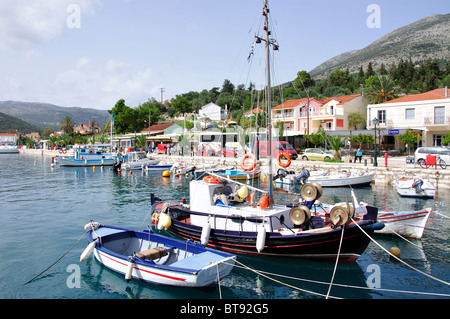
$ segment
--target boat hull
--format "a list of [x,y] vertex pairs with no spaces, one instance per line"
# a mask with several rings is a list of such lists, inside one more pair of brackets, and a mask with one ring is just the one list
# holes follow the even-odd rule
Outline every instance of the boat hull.
[[390,235],[399,234],[405,237],[416,239],[421,239],[428,219],[431,212],[431,208],[427,208],[427,209],[419,211],[403,212],[386,212],[384,211],[379,213],[378,218],[379,221],[384,223],[386,227],[380,230],[377,230],[376,233],[382,234],[386,234]]
[[423,180],[423,184],[419,193],[413,186],[414,180],[399,179],[395,183],[396,189],[398,194],[402,197],[428,198],[434,198],[436,189],[428,180]]
[[[212,229],[210,235],[209,240],[207,245],[212,248],[219,249],[234,253],[272,257],[281,257],[309,259],[323,261],[336,261],[339,249],[342,233],[342,227],[337,227],[336,229],[328,228],[317,230],[317,232],[311,231],[300,232],[296,234],[289,234],[289,230],[281,232],[267,232],[264,248],[261,252],[258,252],[256,247],[258,232],[232,231],[228,230]],[[345,262],[356,261],[366,248],[371,240],[356,225],[349,223],[344,228],[344,234],[342,240],[342,246],[339,255],[339,262]],[[190,238],[196,240],[200,240],[202,231],[202,228],[176,219],[177,207],[175,206],[170,208],[172,220],[172,226],[167,230],[171,233],[186,239]],[[373,234],[375,230],[382,228],[383,224],[368,220],[359,222],[360,225],[369,236]]]
[[89,160],[83,159],[63,158],[59,158],[58,161],[60,166],[75,167],[83,167],[104,166],[112,166],[115,162],[115,160],[111,158],[112,159],[95,159]]
[[367,186],[371,184],[375,174],[373,171],[372,173],[368,173],[360,176],[354,176],[342,177],[344,176],[334,177],[333,175],[327,176],[321,176],[313,177],[308,178],[306,182],[311,183],[317,183],[323,187],[335,187],[358,186]]

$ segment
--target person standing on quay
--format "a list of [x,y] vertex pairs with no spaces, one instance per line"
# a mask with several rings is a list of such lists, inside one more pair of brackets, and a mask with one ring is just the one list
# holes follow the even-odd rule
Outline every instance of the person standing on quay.
[[361,163],[362,156],[362,152],[361,148],[359,148],[356,153],[355,156],[354,162],[356,163],[357,158],[359,158],[359,162]]

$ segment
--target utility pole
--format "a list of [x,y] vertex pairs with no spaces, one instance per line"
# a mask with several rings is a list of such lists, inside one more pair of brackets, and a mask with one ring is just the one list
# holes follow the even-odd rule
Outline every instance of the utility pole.
[[160,88],[161,96],[161,104],[163,104],[163,94],[165,91],[165,89],[164,88]]

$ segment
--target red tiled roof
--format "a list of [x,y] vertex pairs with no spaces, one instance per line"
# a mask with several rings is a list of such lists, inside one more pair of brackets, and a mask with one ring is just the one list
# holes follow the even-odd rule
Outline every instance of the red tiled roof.
[[332,97],[328,97],[323,99],[319,101],[320,103],[325,104],[331,101],[332,100],[338,101],[340,105],[341,104],[344,104],[360,96],[360,94],[353,94],[355,95],[351,95]]
[[[254,109],[249,111],[248,111],[243,114],[256,114],[258,111],[258,109]],[[259,109],[259,113],[265,113],[265,111],[261,109]]]
[[[294,108],[303,103],[307,103],[308,99],[307,98],[303,98],[303,99],[290,100],[286,101],[283,103],[272,108],[272,110],[285,109]],[[310,98],[310,102],[313,101],[318,101],[314,98]]]
[[[167,123],[165,124],[161,124],[151,125],[150,127],[150,131],[163,131],[169,127],[175,124],[176,123]],[[148,132],[149,130],[149,128],[146,128],[141,131],[142,132]]]
[[439,88],[441,89],[437,89],[423,93],[419,94],[414,94],[405,96],[395,99],[382,103],[383,104],[395,103],[408,102],[423,101],[430,100],[449,99],[450,97],[446,97],[445,94],[445,88]]

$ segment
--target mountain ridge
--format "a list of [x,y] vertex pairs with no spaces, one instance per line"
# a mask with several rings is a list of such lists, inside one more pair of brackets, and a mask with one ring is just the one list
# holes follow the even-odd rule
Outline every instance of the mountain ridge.
[[68,107],[58,106],[50,103],[13,101],[0,101],[0,112],[39,127],[44,128],[49,127],[55,130],[59,130],[60,123],[65,116],[70,116],[74,122],[78,125],[82,123],[90,123],[93,117],[97,125],[102,126],[105,121],[110,116],[108,111],[88,108],[76,107]]
[[364,69],[371,61],[374,68],[378,68],[383,64],[387,67],[394,63],[397,63],[400,59],[407,60],[411,58],[412,62],[416,64],[423,62],[429,59],[436,59],[442,61],[447,61],[450,56],[450,14],[435,14],[427,17],[392,31],[381,37],[362,49],[345,52],[330,59],[324,62],[309,72],[312,77],[319,79],[327,77],[330,73],[336,69],[349,69],[349,73],[357,73],[362,65]]

